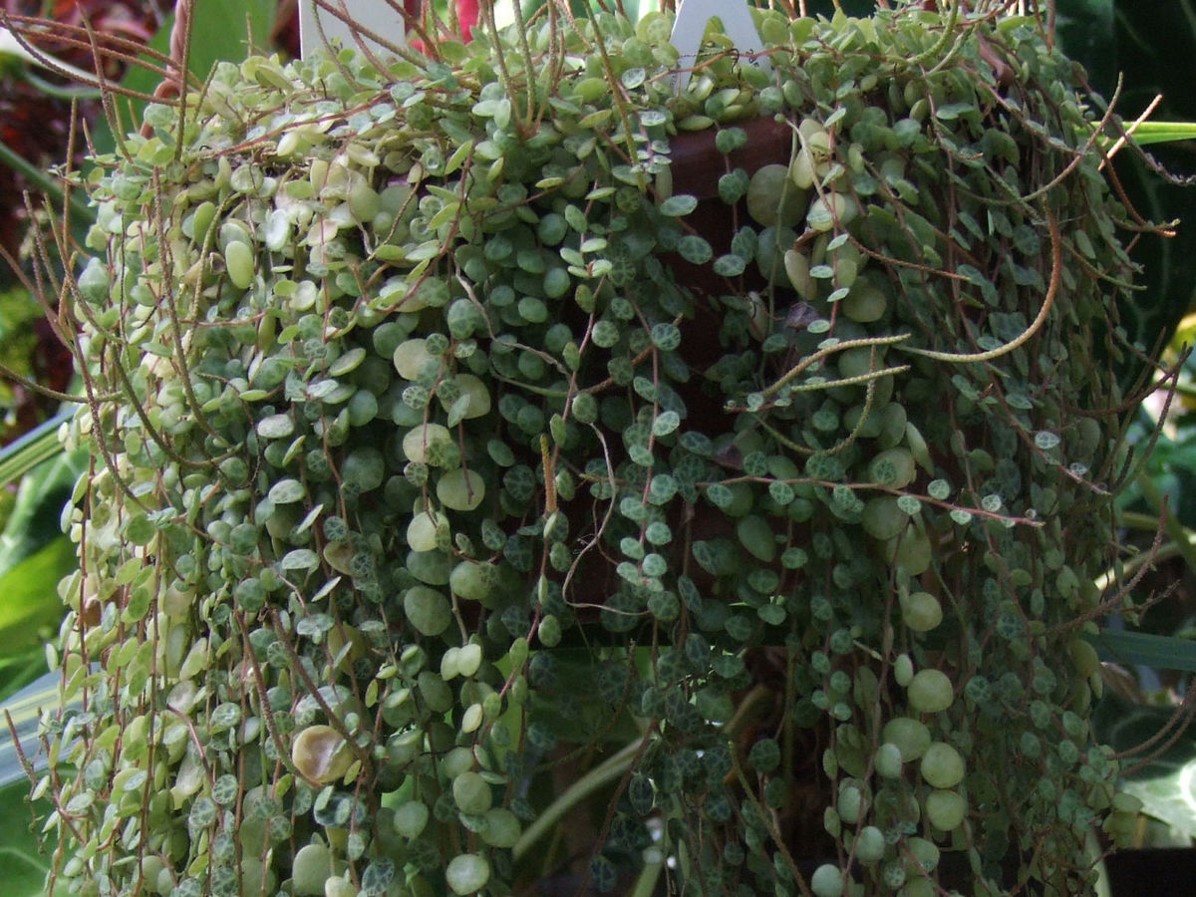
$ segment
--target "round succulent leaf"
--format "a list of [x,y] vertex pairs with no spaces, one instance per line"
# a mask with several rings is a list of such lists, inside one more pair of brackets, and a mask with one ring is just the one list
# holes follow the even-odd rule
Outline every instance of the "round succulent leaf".
[[489,864],[484,856],[477,854],[459,854],[451,859],[445,869],[445,879],[453,893],[462,897],[475,893],[482,889],[489,880],[491,872]]

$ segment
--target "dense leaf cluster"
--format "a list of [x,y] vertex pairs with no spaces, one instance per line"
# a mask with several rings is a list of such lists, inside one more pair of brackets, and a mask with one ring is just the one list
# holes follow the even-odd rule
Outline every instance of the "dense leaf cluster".
[[[771,71],[745,64],[714,42],[683,94],[674,97],[667,17],[541,25],[379,74],[359,57],[222,65],[181,121],[165,106],[148,110],[153,136],[131,137],[88,185],[99,211],[90,261],[71,288],[90,400],[68,437],[93,446],[96,463],[71,522],[83,570],[67,582],[67,694],[88,697],[53,733],[71,775],[49,776],[67,853],[59,873],[80,894],[505,894],[535,871],[529,861],[576,792],[544,796],[553,768],[582,771],[592,741],[622,746],[582,782],[608,783],[586,872],[600,890],[616,887],[621,871],[659,875],[666,855],[686,893],[934,894],[941,857],[963,858],[942,880],[994,895],[1038,879],[1050,894],[1079,894],[1091,877],[1084,846],[1113,804],[1116,766],[1088,729],[1095,660],[1081,633],[1102,607],[1092,581],[1109,544],[1118,437],[1114,298],[1129,289],[1130,267],[1117,235],[1128,219],[1100,173],[1103,131],[1033,19],[967,21],[907,10],[862,20],[761,18]],[[695,138],[721,173],[709,199],[687,182],[673,157]],[[747,163],[761,117],[785,136],[770,164]],[[799,866],[810,844],[824,853],[808,883]]]

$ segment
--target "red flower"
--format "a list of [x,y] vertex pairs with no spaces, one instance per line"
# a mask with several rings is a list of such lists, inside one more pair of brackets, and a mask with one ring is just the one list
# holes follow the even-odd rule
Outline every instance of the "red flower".
[[479,7],[478,0],[458,0],[456,5],[461,37],[466,43],[472,39],[472,30],[477,24],[479,20]]

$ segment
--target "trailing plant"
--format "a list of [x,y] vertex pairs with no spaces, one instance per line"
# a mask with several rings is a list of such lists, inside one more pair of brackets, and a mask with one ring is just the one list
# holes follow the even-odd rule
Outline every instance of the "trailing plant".
[[[63,698],[84,700],[48,726],[54,767],[39,782],[62,842],[57,881],[80,894],[506,894],[563,867],[610,891],[628,871],[646,895],[663,875],[684,893],[877,894],[1082,894],[1094,881],[1093,833],[1120,834],[1137,804],[1115,790],[1118,763],[1089,728],[1099,664],[1084,635],[1127,591],[1094,587],[1112,544],[1113,496],[1122,481],[1124,396],[1113,367],[1127,350],[1114,315],[1134,276],[1121,238],[1153,231],[1117,198],[1100,169],[1118,122],[1032,19],[950,7],[940,14],[914,7],[828,20],[759,13],[769,70],[742,60],[717,32],[679,96],[667,15],[570,21],[556,13],[379,70],[359,56],[223,64],[183,107],[149,106],[147,134],[128,136],[84,183],[98,209],[85,268],[66,282],[88,402],[67,437],[94,454],[69,522],[82,570],[67,580]],[[580,868],[562,849],[561,821],[600,796]]]

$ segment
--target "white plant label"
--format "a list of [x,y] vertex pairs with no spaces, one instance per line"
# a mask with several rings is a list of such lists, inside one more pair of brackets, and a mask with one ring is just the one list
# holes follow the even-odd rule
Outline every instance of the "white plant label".
[[[716,17],[722,22],[724,33],[732,40],[734,47],[746,54],[763,51],[763,43],[748,6],[746,0],[682,0],[677,15],[670,40],[679,52],[681,68],[674,77],[677,92],[684,90],[691,76],[691,68],[696,62],[710,18]],[[759,57],[750,61],[766,71],[771,68],[766,57]]]
[[[369,51],[384,57],[390,55],[386,48],[371,40],[364,34],[357,33],[344,21],[330,10],[322,7],[314,0],[300,0],[300,35],[301,53],[305,58],[320,49],[338,46],[356,48],[363,44]],[[385,0],[326,0],[326,5],[336,7],[355,23],[393,44],[405,44],[405,25],[401,12]]]

